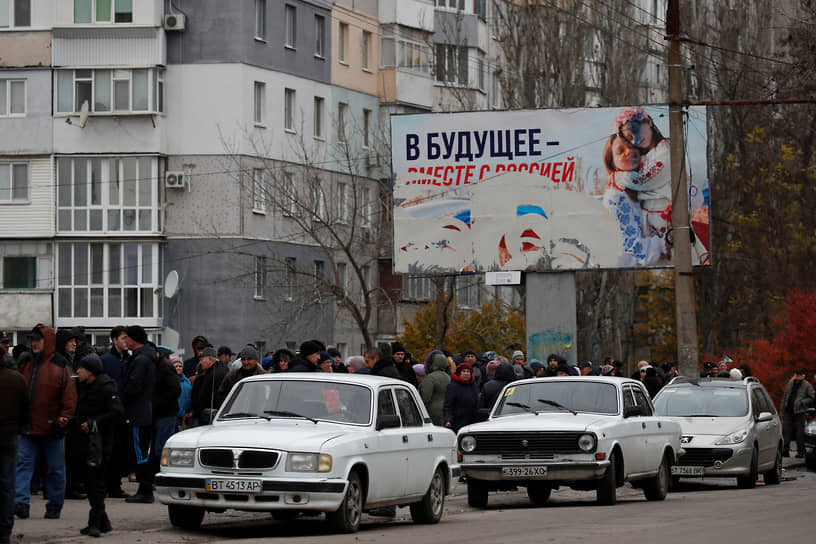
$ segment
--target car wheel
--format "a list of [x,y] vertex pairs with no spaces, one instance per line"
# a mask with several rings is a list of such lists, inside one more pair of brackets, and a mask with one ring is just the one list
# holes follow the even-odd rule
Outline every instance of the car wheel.
[[531,502],[536,505],[544,505],[548,500],[551,494],[552,488],[551,484],[538,482],[540,483],[534,483],[527,486],[527,495]]
[[774,466],[770,471],[763,473],[763,480],[766,485],[776,485],[781,482],[782,470],[782,456],[781,447],[778,446],[776,453]]
[[664,455],[655,477],[645,481],[643,489],[645,498],[650,501],[659,501],[664,500],[667,494],[670,483],[670,470],[668,461],[665,455]]
[[327,513],[327,520],[332,528],[337,532],[348,533],[352,533],[358,530],[362,514],[363,500],[363,491],[360,479],[356,472],[352,471],[349,475],[345,496],[339,508],[334,512]]
[[612,453],[609,457],[609,465],[603,477],[598,482],[596,496],[598,504],[610,506],[616,504],[616,489],[617,485],[616,478],[616,454]]
[[422,500],[409,506],[412,518],[416,523],[425,524],[434,524],[439,522],[443,514],[445,495],[445,478],[443,474],[442,469],[438,467],[435,471],[428,489]]
[[195,530],[200,528],[205,513],[205,509],[201,507],[189,506],[183,505],[171,504],[167,507],[170,521],[173,526],[190,530]]
[[484,481],[473,479],[468,476],[467,483],[468,505],[475,508],[486,508],[488,501],[488,489],[487,485]]
[[754,447],[750,463],[749,473],[744,476],[738,476],[737,481],[738,487],[742,489],[750,489],[755,487],[758,476],[758,456],[756,447]]

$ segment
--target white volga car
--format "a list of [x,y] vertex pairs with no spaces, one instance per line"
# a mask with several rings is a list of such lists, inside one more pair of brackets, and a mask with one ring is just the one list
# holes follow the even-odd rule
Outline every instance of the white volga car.
[[213,423],[174,434],[168,441],[162,455],[161,470],[156,479],[158,500],[167,505],[172,525],[189,529],[199,528],[206,510],[218,512],[228,509],[271,512],[282,520],[304,512],[325,512],[329,523],[339,532],[356,532],[364,510],[395,505],[409,505],[413,520],[419,523],[437,523],[442,515],[445,496],[460,476],[456,455],[455,436],[450,430],[433,425],[414,386],[395,379],[351,374],[295,373],[260,375],[242,380],[233,388]]
[[599,504],[612,505],[616,503],[616,489],[628,481],[642,489],[648,500],[661,500],[665,498],[670,482],[670,470],[680,452],[681,429],[678,423],[653,416],[653,407],[645,387],[636,380],[602,377],[555,377],[522,380],[508,384],[501,393],[487,421],[464,427],[458,432],[458,445],[462,471],[467,479],[469,505],[483,509],[487,504],[489,491],[525,487],[533,504],[545,504],[553,489],[563,485],[579,490],[596,490]]

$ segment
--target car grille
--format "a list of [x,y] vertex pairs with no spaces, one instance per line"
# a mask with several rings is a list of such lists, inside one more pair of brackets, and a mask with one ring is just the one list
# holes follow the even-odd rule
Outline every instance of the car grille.
[[585,433],[571,432],[503,432],[501,433],[489,433],[472,435],[476,438],[476,449],[471,453],[483,455],[488,454],[500,455],[505,459],[519,459],[532,458],[545,459],[552,458],[553,454],[574,453],[584,453],[578,446],[578,437]]
[[679,459],[677,464],[687,466],[700,466],[707,467],[714,466],[717,461],[724,462],[731,458],[733,454],[733,450],[729,448],[690,448],[684,447],[685,453]]
[[[206,449],[201,449],[199,456],[201,465],[220,468],[259,469],[271,468],[275,466],[278,460],[278,453],[269,451],[259,450]],[[234,454],[238,452],[238,461],[236,467]]]

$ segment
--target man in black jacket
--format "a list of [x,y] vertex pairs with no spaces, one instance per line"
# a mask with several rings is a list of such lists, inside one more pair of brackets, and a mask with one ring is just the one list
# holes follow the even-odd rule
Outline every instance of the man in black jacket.
[[367,350],[364,355],[366,362],[366,366],[371,369],[371,374],[399,379],[401,378],[390,357],[386,359],[382,358],[382,353],[379,347],[372,347]]
[[[121,487],[121,478],[128,470],[127,461],[131,450],[130,445],[131,440],[129,427],[122,421],[116,425],[113,449],[110,460],[106,465],[107,498],[125,498],[125,494]],[[126,363],[129,357],[128,344],[128,339],[125,326],[117,325],[110,330],[111,349],[101,357],[104,374],[113,379],[117,387],[117,391],[122,391]]]
[[19,429],[26,421],[26,417],[29,411],[29,400],[26,382],[22,375],[9,367],[11,357],[0,345],[0,544],[9,544],[14,521],[15,499],[15,480],[17,461],[17,446]]
[[218,359],[216,350],[210,346],[202,350],[199,356],[199,363],[201,371],[195,378],[193,385],[191,403],[191,412],[185,416],[186,420],[191,422],[194,427],[203,424],[209,424],[211,419],[219,407],[216,396],[217,390],[228,371],[226,365]]
[[[88,523],[80,532],[95,537],[112,529],[105,508],[104,499],[106,494],[105,473],[106,460],[112,452],[116,429],[124,414],[124,408],[118,395],[114,380],[103,373],[102,361],[96,355],[88,355],[79,361],[77,372],[80,381],[76,414],[72,421],[72,426],[77,428],[83,440],[82,445],[83,457],[87,465],[86,472],[86,487],[90,509]],[[91,459],[89,447],[93,433],[98,433],[97,438],[101,439],[101,451],[97,457]]]
[[319,358],[319,353],[323,350],[320,344],[315,341],[311,340],[302,343],[298,353],[289,365],[289,372],[314,372],[318,371],[317,362]]
[[152,503],[154,499],[152,487],[153,477],[149,463],[149,450],[152,434],[152,397],[155,383],[156,367],[156,352],[152,345],[148,344],[147,334],[141,326],[135,325],[127,327],[128,344],[131,354],[127,362],[123,382],[123,389],[120,393],[125,409],[125,414],[131,429],[135,470],[139,486],[136,494],[126,498],[126,502],[145,503]]
[[149,462],[152,476],[159,472],[161,454],[167,440],[176,431],[176,422],[179,408],[178,399],[181,392],[181,384],[179,376],[169,358],[172,350],[164,346],[157,346],[156,379],[152,399],[152,431]]
[[392,354],[391,359],[393,364],[402,380],[412,384],[414,387],[418,387],[418,383],[415,372],[413,370],[412,366],[404,363],[406,351],[403,345],[399,342],[391,342],[391,349]]

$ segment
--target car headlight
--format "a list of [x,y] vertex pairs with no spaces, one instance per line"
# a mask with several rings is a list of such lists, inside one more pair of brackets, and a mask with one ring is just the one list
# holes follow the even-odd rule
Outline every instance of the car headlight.
[[816,435],[816,419],[813,420],[806,425],[805,432],[808,434],[812,434]]
[[596,446],[596,439],[595,435],[591,434],[584,434],[579,437],[578,441],[578,445],[581,450],[585,452],[590,452],[594,450]]
[[297,453],[290,453],[287,457],[286,466],[286,470],[290,472],[330,472],[332,468],[332,457],[327,454]]
[[475,437],[469,435],[463,436],[460,441],[460,448],[462,452],[466,453],[470,453],[474,451],[476,447],[476,441]]
[[744,441],[747,437],[749,433],[749,429],[743,429],[727,435],[715,442],[715,445],[729,445],[738,444]]
[[195,449],[168,448],[164,448],[161,457],[161,466],[193,466],[195,457]]

